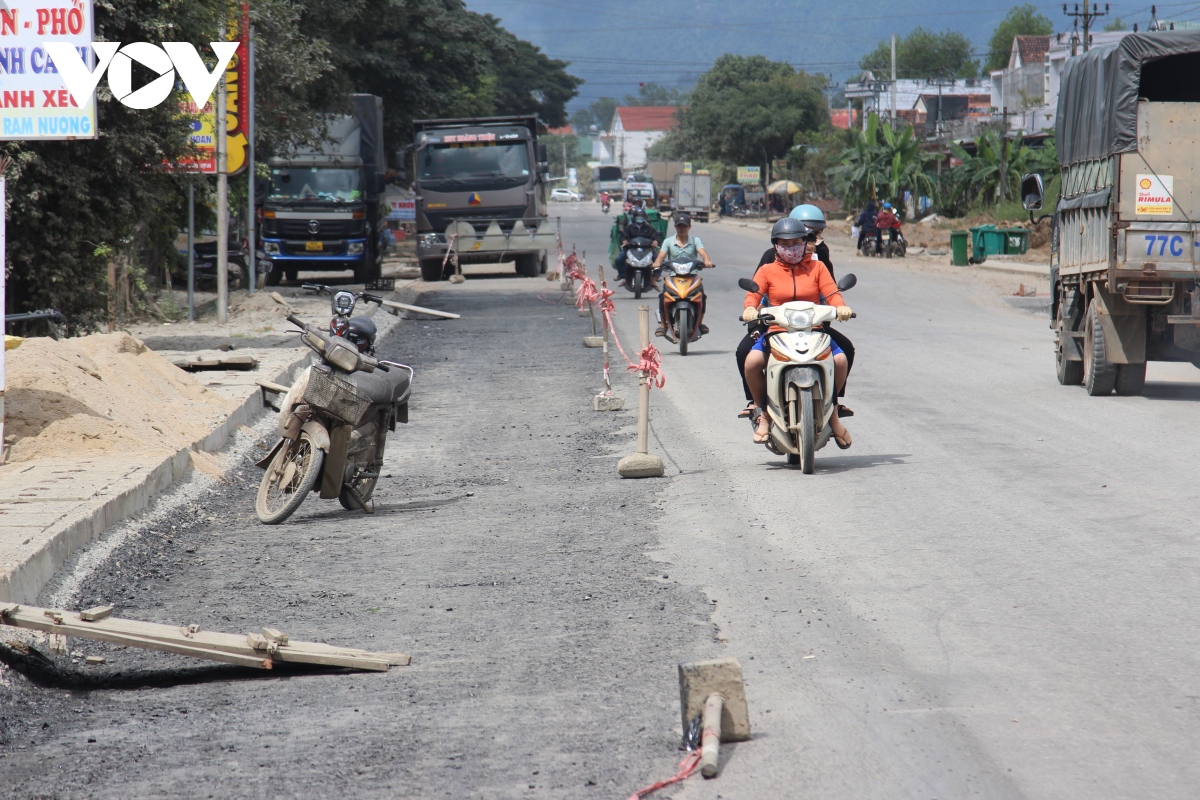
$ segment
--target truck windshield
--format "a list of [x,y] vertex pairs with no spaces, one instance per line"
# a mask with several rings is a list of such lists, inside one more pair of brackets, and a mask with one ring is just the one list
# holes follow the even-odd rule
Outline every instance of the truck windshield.
[[418,179],[425,183],[452,182],[473,183],[480,181],[525,182],[530,175],[527,145],[523,142],[508,144],[481,143],[430,145],[421,150],[418,160]]
[[271,186],[267,200],[314,200],[332,202],[354,202],[363,200],[359,169],[313,167],[281,168],[271,170]]

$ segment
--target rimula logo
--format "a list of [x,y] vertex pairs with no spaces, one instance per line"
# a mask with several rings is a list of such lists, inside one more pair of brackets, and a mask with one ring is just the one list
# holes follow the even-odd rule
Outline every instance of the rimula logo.
[[[198,109],[204,107],[239,46],[239,42],[210,42],[218,62],[210,73],[193,44],[181,42],[164,42],[160,47],[148,42],[133,42],[123,46],[118,42],[93,42],[91,46],[98,60],[96,68],[90,71],[76,46],[63,42],[43,42],[44,47],[77,105],[86,104],[107,69],[109,88],[117,100],[131,109],[148,109],[158,105],[168,98],[174,86],[176,71]],[[136,61],[159,75],[136,91],[132,87],[132,65]]]

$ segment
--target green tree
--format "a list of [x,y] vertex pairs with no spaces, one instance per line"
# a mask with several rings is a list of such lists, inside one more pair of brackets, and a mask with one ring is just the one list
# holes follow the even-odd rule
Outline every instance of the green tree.
[[801,131],[815,131],[829,124],[828,112],[822,93],[825,78],[795,71],[788,63],[770,61],[762,56],[746,57],[726,54],[717,59],[712,68],[701,76],[689,97],[689,106],[680,111],[680,125],[663,149],[672,150],[679,155],[707,158],[732,164],[758,164],[764,167],[771,161],[785,157]]
[[601,131],[607,130],[612,122],[615,111],[619,104],[615,98],[607,97],[601,97],[586,107],[578,110],[571,115],[571,122],[577,131],[586,132],[593,124]]
[[852,144],[842,152],[840,166],[831,171],[838,189],[844,198],[847,205],[852,207],[864,205],[868,200],[879,199],[890,201],[903,213],[905,191],[917,196],[932,194],[936,187],[927,170],[928,162],[932,157],[922,152],[911,124],[898,131],[887,125],[881,125],[877,114],[872,113],[868,118],[866,130],[855,132]]
[[[968,39],[960,32],[948,30],[939,34],[922,27],[917,27],[907,36],[897,38],[897,77],[911,79],[929,79],[944,77],[972,78],[978,75],[978,65],[971,58],[972,47]],[[860,66],[863,70],[870,70],[877,76],[890,76],[891,52],[890,41],[883,41],[876,48],[861,59]]]
[[1029,3],[1013,7],[995,29],[990,39],[985,71],[1004,69],[1008,64],[1014,38],[1020,35],[1050,35],[1053,31],[1053,24],[1048,18],[1038,12],[1035,6]]
[[1108,32],[1119,32],[1128,30],[1128,25],[1119,17],[1118,16],[1103,26],[1103,31]]

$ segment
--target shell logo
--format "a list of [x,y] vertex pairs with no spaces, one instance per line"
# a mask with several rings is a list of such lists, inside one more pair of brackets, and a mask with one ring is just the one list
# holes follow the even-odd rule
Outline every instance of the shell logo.
[[1144,190],[1149,190],[1152,186],[1152,181],[1148,178],[1143,178],[1139,183],[1140,188]]

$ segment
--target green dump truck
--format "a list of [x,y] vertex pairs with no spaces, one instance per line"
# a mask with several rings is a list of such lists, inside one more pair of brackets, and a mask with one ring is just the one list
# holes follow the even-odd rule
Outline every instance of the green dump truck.
[[[1056,335],[1057,377],[1062,385],[1084,384],[1089,395],[1139,395],[1144,389],[1147,361],[1182,361],[1200,365],[1200,275],[1197,270],[1197,222],[1200,218],[1200,151],[1197,147],[1200,111],[1200,31],[1163,31],[1130,34],[1116,44],[1097,48],[1066,61],[1057,113],[1057,141],[1062,173],[1061,197],[1055,209],[1051,250],[1051,326]],[[1043,177],[1032,173],[1022,178],[1022,202],[1031,212],[1041,207]]]

